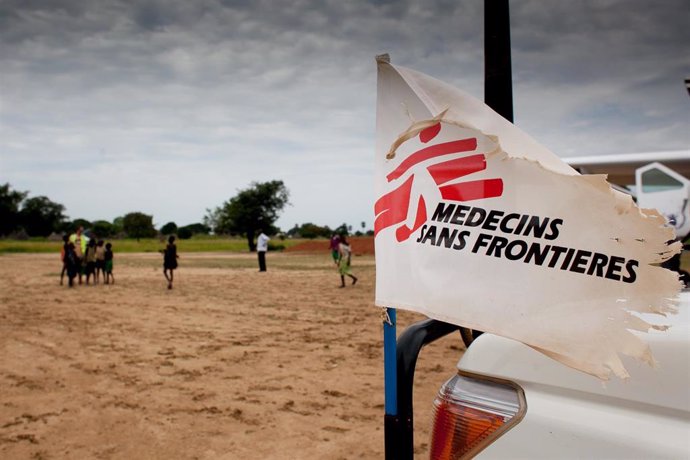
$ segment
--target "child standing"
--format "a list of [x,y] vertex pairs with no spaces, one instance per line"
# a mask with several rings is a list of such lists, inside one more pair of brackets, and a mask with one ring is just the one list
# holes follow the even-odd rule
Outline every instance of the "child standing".
[[104,268],[105,254],[104,240],[99,240],[96,247],[96,263],[95,270],[96,268],[95,279],[96,283],[98,283],[100,278],[101,273],[103,273],[103,277],[105,278]]
[[168,239],[168,243],[165,250],[163,251],[164,257],[164,268],[163,272],[165,277],[168,282],[168,289],[172,289],[173,279],[173,271],[178,267],[177,260],[179,257],[177,254],[176,246],[174,243],[175,237],[171,235]]
[[68,284],[70,288],[74,286],[74,279],[76,278],[77,274],[81,267],[80,261],[76,254],[75,246],[72,242],[68,242],[65,246],[65,255],[64,260],[67,273],[68,277]]
[[113,284],[115,283],[113,272],[113,262],[114,256],[111,243],[107,243],[105,246],[104,257],[104,274],[105,284],[109,284],[111,279]]
[[94,280],[94,284],[98,284],[97,283],[95,275],[96,259],[96,243],[95,239],[90,239],[87,246],[86,251],[84,255],[85,273],[86,277],[86,284],[88,285],[91,277],[93,274]]
[[67,252],[69,241],[69,237],[66,233],[62,238],[63,240],[63,245],[61,250],[62,272],[61,270],[60,281],[60,285],[63,285],[63,282],[64,276],[67,270],[66,254]]

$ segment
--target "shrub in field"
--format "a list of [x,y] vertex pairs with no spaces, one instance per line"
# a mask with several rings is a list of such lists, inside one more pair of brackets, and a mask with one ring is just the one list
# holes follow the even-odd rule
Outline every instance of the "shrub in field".
[[184,227],[189,229],[194,235],[207,235],[210,233],[211,229],[207,225],[200,223],[194,223],[186,226]]
[[110,238],[115,235],[115,228],[110,222],[102,220],[94,222],[91,228],[93,232],[97,237],[101,239],[106,238]]
[[285,249],[285,245],[283,244],[276,244],[269,242],[268,245],[268,251],[282,251]]
[[114,232],[117,234],[120,234],[124,232],[124,217],[116,217],[113,221],[112,223],[114,228]]
[[157,232],[153,225],[153,217],[140,212],[133,212],[125,215],[123,219],[123,229],[129,237],[138,239],[143,238],[150,238],[156,236]]
[[190,239],[193,235],[193,233],[191,229],[187,227],[181,227],[180,229],[179,227],[177,234],[179,238],[183,240],[188,239]]
[[178,230],[178,227],[175,222],[169,222],[167,223],[161,227],[160,232],[164,235],[169,235],[176,234]]
[[333,232],[328,226],[319,226],[315,224],[311,223],[305,223],[299,226],[295,225],[296,226],[287,233],[292,236],[297,236],[310,239],[321,237],[330,237]]
[[27,232],[22,228],[16,230],[10,234],[8,239],[12,240],[25,241],[29,240],[29,236]]

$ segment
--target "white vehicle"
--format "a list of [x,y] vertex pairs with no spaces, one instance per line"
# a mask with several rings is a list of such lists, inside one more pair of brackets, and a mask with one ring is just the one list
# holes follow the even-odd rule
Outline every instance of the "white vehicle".
[[[673,325],[667,332],[652,332],[645,335],[657,363],[655,368],[631,360],[625,363],[631,374],[629,379],[604,382],[563,365],[519,342],[486,333],[475,340],[458,363],[458,373],[443,386],[434,402],[435,422],[431,443],[431,459],[484,458],[605,458],[638,459],[664,458],[673,459],[690,458],[690,291],[680,294],[680,313],[667,319]],[[645,315],[644,319],[650,322],[656,321],[652,315]]]
[[[632,195],[640,208],[654,208],[667,218],[668,224],[674,227],[676,234],[676,239],[683,242],[690,237],[690,150],[594,156],[567,158],[563,160],[584,174],[607,174],[609,182],[616,188]],[[677,272],[686,286],[690,286],[690,273],[681,268],[679,254],[662,265],[667,268]]]
[[607,174],[609,183],[618,185],[620,189],[630,193],[636,200],[639,207],[658,209],[675,228],[678,239],[684,240],[690,233],[690,150],[682,151],[657,152],[565,158],[564,161],[584,174]]

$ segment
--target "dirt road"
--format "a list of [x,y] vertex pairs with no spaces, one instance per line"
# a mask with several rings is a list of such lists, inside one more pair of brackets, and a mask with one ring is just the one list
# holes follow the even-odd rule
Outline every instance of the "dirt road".
[[[268,255],[268,273],[258,273],[254,255],[186,254],[182,251],[173,291],[166,290],[160,254],[115,255],[115,285],[59,286],[58,255],[0,255],[0,458],[197,459],[342,459],[383,457],[383,374],[380,311],[374,307],[374,258],[368,255],[353,258],[353,271],[360,279],[357,285],[339,289],[339,278],[327,252],[315,254],[289,253]],[[428,455],[430,404],[439,386],[451,375],[463,348],[458,336],[451,336],[424,350],[417,368],[415,448],[421,459]],[[422,317],[400,311],[399,330]]]

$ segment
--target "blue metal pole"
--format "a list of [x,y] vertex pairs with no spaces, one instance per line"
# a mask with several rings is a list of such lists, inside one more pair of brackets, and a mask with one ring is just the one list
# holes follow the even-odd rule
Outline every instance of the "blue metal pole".
[[397,348],[396,325],[396,310],[393,308],[386,308],[386,317],[383,322],[384,342],[384,374],[385,396],[385,415],[398,416],[397,401]]
[[384,430],[385,460],[400,460],[400,448],[402,444],[400,437],[400,419],[398,415],[397,347],[396,320],[396,310],[392,308],[384,308],[383,313],[384,353],[384,379],[385,401]]

